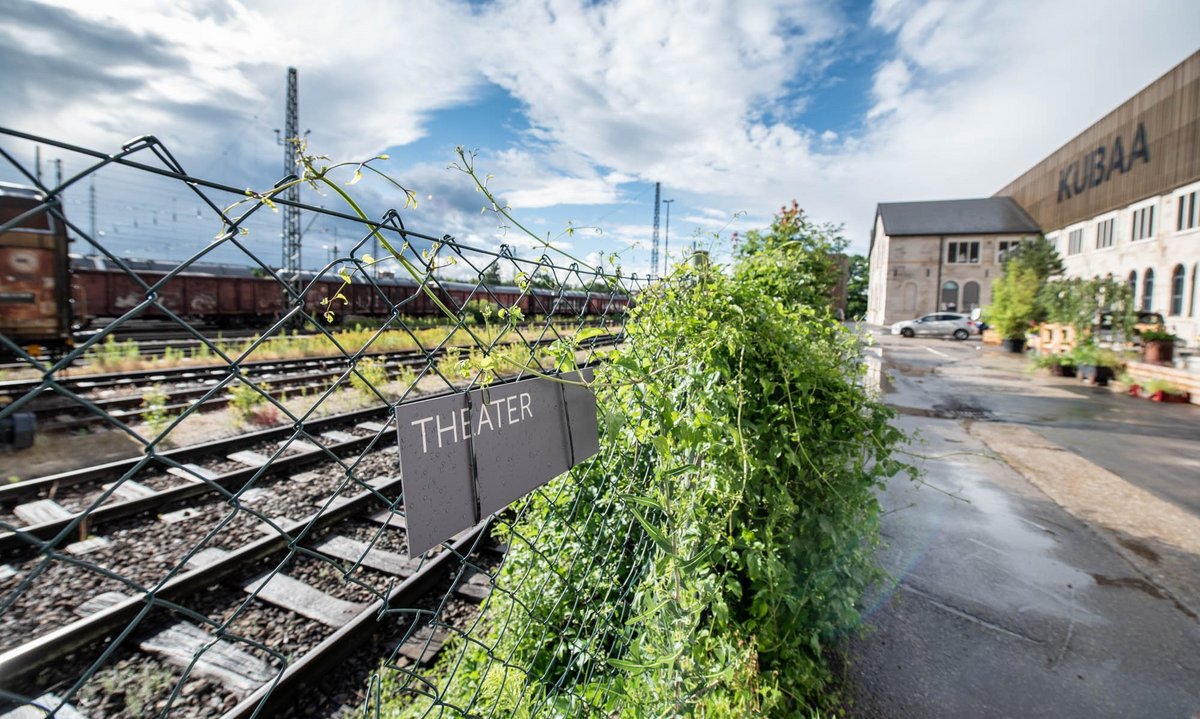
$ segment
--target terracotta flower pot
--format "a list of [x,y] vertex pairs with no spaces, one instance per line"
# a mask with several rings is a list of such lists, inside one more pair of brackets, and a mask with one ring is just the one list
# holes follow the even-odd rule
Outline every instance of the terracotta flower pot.
[[1148,363],[1165,364],[1170,364],[1173,360],[1174,341],[1170,340],[1149,340],[1144,342],[1143,347],[1143,360]]

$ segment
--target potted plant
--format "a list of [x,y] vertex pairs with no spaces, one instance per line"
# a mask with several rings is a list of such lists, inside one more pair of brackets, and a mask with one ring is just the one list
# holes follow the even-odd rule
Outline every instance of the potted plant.
[[1156,402],[1175,403],[1185,403],[1190,401],[1190,393],[1179,388],[1166,380],[1160,379],[1156,379],[1151,381],[1142,389],[1143,395]]
[[1137,380],[1127,371],[1123,371],[1116,376],[1116,381],[1123,389],[1122,391],[1133,397],[1141,397],[1141,386]]
[[1003,340],[1002,344],[1007,351],[1019,353],[1023,351],[1031,322],[1036,318],[1038,310],[1037,301],[1040,285],[1040,278],[1033,269],[1011,263],[1005,266],[1004,275],[993,285],[993,302],[987,313],[987,323],[995,328]]
[[1034,359],[1034,365],[1036,368],[1047,369],[1051,375],[1065,377],[1076,377],[1076,367],[1073,359],[1069,353],[1046,353],[1038,356]]
[[1101,349],[1091,342],[1083,342],[1076,346],[1069,354],[1078,369],[1079,377],[1099,386],[1107,386],[1109,380],[1115,376],[1116,370],[1122,363],[1115,353],[1109,350]]
[[1174,346],[1177,337],[1173,334],[1165,331],[1153,330],[1147,330],[1141,333],[1143,360],[1148,363],[1169,364],[1173,362]]

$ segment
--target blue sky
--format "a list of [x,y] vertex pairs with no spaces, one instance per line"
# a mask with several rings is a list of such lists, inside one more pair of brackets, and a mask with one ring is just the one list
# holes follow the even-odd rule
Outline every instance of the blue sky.
[[[736,0],[583,3],[564,0],[353,2],[189,0],[185,2],[10,0],[0,24],[0,125],[110,153],[130,137],[150,133],[162,139],[191,173],[239,187],[268,188],[283,172],[274,130],[283,124],[285,72],[298,67],[301,121],[312,150],[348,162],[388,153],[380,167],[417,193],[419,206],[403,212],[408,228],[489,249],[505,242],[526,255],[541,250],[484,213],[467,177],[446,169],[458,144],[477,150],[477,166],[521,221],[590,263],[616,251],[626,271],[648,272],[655,180],[672,200],[670,236],[674,256],[694,240],[727,254],[732,232],[768,226],[773,212],[794,198],[817,221],[843,224],[853,251],[865,252],[876,202],[987,196],[1197,49],[1200,4],[1181,0],[1007,0],[878,0],[871,2]],[[108,170],[96,178],[96,240],[122,256],[181,258],[206,245],[218,225],[180,183]],[[305,264],[317,265],[354,239],[351,228],[320,219],[305,235]],[[263,214],[243,242],[270,264],[279,261],[279,217]],[[374,213],[404,202],[383,184],[364,181],[354,187]],[[87,182],[67,191],[67,210],[85,231],[92,229]],[[41,150],[47,178],[60,158],[68,176],[84,166],[83,157],[47,146]],[[31,167],[33,145],[3,138],[0,146]],[[222,246],[212,258],[247,263],[239,250]],[[0,167],[0,180],[20,179],[11,167]],[[593,229],[562,236],[567,223]],[[316,205],[333,200],[305,194]]]

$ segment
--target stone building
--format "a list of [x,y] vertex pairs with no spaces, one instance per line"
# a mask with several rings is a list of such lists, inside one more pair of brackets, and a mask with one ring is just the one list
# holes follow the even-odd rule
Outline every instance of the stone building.
[[867,322],[883,325],[937,311],[969,312],[990,302],[992,281],[999,275],[1004,254],[1024,240],[1039,235],[1038,224],[1011,198],[990,198],[878,204],[871,240]]

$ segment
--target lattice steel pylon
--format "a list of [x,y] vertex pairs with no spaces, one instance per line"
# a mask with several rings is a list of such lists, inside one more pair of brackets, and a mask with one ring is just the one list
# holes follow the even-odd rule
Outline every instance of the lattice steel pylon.
[[[299,184],[294,184],[284,191],[282,238],[282,277],[285,281],[283,309],[285,313],[302,291],[301,283],[302,239],[299,204],[300,200]],[[299,149],[297,69],[290,66],[287,71],[287,102],[283,142],[285,153],[284,177],[296,174]]]
[[654,276],[657,272],[659,263],[659,244],[660,210],[661,183],[656,182],[655,189],[654,214],[653,226],[650,276]]

